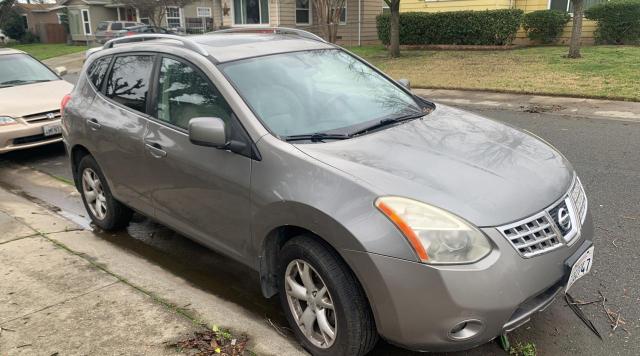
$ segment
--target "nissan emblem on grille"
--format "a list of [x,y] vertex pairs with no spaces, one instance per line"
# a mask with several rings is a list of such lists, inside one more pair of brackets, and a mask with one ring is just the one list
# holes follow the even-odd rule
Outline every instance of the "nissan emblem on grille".
[[48,119],[53,119],[55,118],[55,114],[53,113],[47,113],[46,116]]
[[549,213],[563,236],[566,236],[572,229],[571,219],[569,210],[567,205],[567,201],[565,200],[549,210]]
[[558,210],[557,217],[558,223],[560,227],[561,227],[563,231],[569,231],[571,228],[571,222],[568,210],[564,207],[563,207]]

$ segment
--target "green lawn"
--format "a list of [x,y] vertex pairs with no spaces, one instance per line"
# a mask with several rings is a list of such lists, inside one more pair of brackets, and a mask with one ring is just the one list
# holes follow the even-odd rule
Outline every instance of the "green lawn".
[[385,48],[381,46],[350,47],[349,49],[373,63],[394,78],[409,78],[413,87],[420,88],[443,88],[484,90],[604,98],[640,101],[640,46],[595,46],[583,47],[581,59],[568,59],[563,57],[567,51],[567,47],[538,47],[501,51],[429,51],[425,50],[403,51],[399,59],[390,59]]
[[85,51],[89,47],[83,46],[76,46],[64,44],[48,44],[37,43],[33,44],[21,44],[13,45],[10,47],[24,51],[30,54],[36,58],[42,60],[63,55],[68,54]]

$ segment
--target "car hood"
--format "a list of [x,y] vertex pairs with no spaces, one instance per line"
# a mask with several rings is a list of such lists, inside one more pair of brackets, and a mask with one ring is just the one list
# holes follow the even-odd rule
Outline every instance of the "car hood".
[[439,106],[428,116],[373,133],[347,140],[313,144],[297,144],[296,147],[311,156],[373,186],[382,195],[394,195],[407,197],[434,205],[454,213],[481,227],[495,226],[518,220],[538,212],[549,206],[568,190],[573,176],[573,170],[569,162],[556,150],[545,142],[531,134],[474,114],[445,106]]
[[72,91],[73,85],[63,80],[53,81],[14,86],[12,87],[0,88],[0,115],[5,115],[13,117],[21,117],[27,115],[49,111],[59,110],[61,101],[64,96]]

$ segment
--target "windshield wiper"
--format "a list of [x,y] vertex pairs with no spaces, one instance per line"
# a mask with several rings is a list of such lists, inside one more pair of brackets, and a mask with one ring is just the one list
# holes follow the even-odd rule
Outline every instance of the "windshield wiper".
[[354,136],[362,134],[385,127],[386,126],[393,125],[402,122],[417,119],[422,117],[427,114],[423,112],[411,112],[411,113],[391,118],[385,118],[371,125],[354,132],[350,133],[349,136]]
[[347,139],[351,137],[350,135],[339,134],[317,133],[311,134],[305,134],[285,136],[283,138],[287,141],[301,141],[308,140],[314,142],[320,142],[326,140],[338,140]]
[[0,86],[7,86],[15,84],[21,84],[19,85],[26,84],[41,82],[44,82],[51,81],[47,79],[35,80],[29,80],[15,79],[17,80],[12,80],[1,82],[0,81]]

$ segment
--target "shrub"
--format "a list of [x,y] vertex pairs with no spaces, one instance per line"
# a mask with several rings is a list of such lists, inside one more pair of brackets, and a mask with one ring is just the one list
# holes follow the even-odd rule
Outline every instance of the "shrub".
[[22,18],[18,13],[13,10],[12,9],[5,19],[5,20],[0,26],[0,30],[7,36],[15,40],[18,40],[24,36],[25,32],[24,26]]
[[39,36],[36,35],[31,32],[27,31],[22,37],[20,40],[21,43],[27,43],[25,44],[40,42]]
[[[428,13],[422,12],[409,12],[400,14],[400,44],[406,45],[448,44],[455,45],[506,45],[512,42],[521,23],[523,11],[518,9],[507,9],[505,10],[468,11]],[[377,17],[377,23],[378,37],[383,43],[388,45],[390,41],[390,14],[382,14]]]
[[595,34],[597,43],[620,44],[640,44],[640,0],[624,0],[622,1],[613,1],[597,5],[586,10],[585,15],[588,19],[597,21],[598,25]]
[[540,10],[525,14],[523,18],[523,27],[526,32],[528,37],[532,40],[544,43],[553,43],[559,36],[567,23],[571,18],[569,14],[565,12],[557,10]]

